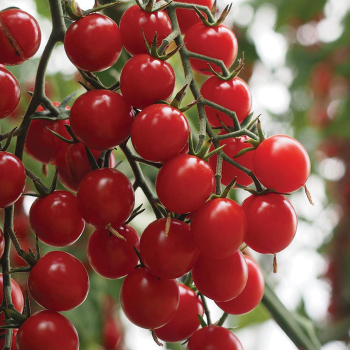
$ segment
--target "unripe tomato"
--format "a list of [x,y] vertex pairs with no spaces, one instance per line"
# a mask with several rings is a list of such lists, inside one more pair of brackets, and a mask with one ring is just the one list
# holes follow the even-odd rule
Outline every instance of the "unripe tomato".
[[[0,67],[0,120],[8,116],[14,112],[18,105],[20,100],[20,87],[18,82],[14,75],[11,72],[4,68]],[[1,11],[0,14],[1,17]]]

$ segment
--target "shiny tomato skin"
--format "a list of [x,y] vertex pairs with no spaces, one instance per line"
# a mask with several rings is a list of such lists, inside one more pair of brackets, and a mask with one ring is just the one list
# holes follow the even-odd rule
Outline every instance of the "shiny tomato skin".
[[14,112],[18,105],[20,100],[20,87],[18,82],[14,75],[11,72],[4,68],[0,67],[0,97],[1,95],[0,102],[0,120],[8,116]]
[[169,210],[176,213],[187,213],[197,210],[207,200],[210,195],[214,185],[214,175],[209,165],[203,160],[195,156],[184,154],[180,154],[164,163],[158,174],[156,182],[156,190],[159,198],[163,205]]
[[141,157],[147,160],[157,162],[163,162],[181,153],[188,141],[189,133],[189,126],[186,117],[177,109],[171,106],[163,104],[155,104],[145,108],[136,117],[132,126],[131,133],[131,139],[134,147]]
[[81,214],[86,222],[97,228],[104,228],[109,224],[116,228],[122,225],[129,217],[133,211],[135,198],[133,188],[130,182],[126,176],[118,170],[109,168],[102,168],[90,172],[81,182],[77,194],[78,206]]
[[[195,53],[222,60],[227,67],[230,67],[234,62],[237,56],[238,46],[237,40],[235,35],[229,28],[222,24],[214,27],[209,27],[200,22],[190,28],[185,34],[184,41],[188,50]],[[203,75],[212,75],[213,73],[208,70],[207,62],[200,60],[191,58],[190,62],[193,70]],[[220,74],[221,70],[216,64],[211,64],[212,68]]]
[[78,140],[85,144],[89,148],[102,151],[108,149],[113,149],[129,137],[134,117],[133,111],[131,107],[120,94],[113,91],[105,90],[93,90],[82,94],[74,103],[70,115],[70,122],[72,130]]
[[254,159],[254,172],[256,176],[263,185],[268,188],[275,189],[277,192],[284,193],[294,192],[304,186],[310,173],[311,166],[310,159],[303,145],[293,138],[286,135],[274,135],[264,140],[258,147],[255,152]]
[[105,278],[114,279],[123,277],[133,271],[137,264],[139,259],[134,250],[135,246],[139,251],[140,247],[140,239],[136,230],[132,226],[127,225],[117,228],[118,233],[122,235],[126,239],[125,241],[113,235],[106,229],[96,229],[90,237],[88,244],[87,253],[90,264],[94,271]]
[[220,259],[211,259],[204,256],[200,255],[192,271],[193,281],[200,292],[204,295],[215,301],[227,301],[236,297],[242,292],[247,282],[248,274],[247,264],[242,253],[240,251],[236,251],[235,253],[226,258]]
[[82,304],[86,298],[89,290],[89,278],[86,270],[83,264],[75,257],[63,251],[52,251],[43,256],[34,266],[30,272],[28,280],[28,286],[30,293],[35,301],[43,307],[52,311],[68,311]]
[[30,225],[34,234],[36,234],[41,241],[48,245],[56,247],[66,247],[76,242],[81,235],[85,227],[85,223],[79,212],[76,198],[71,192],[60,190],[52,193],[44,197],[37,198],[31,206],[29,216]]
[[120,293],[120,298],[121,306],[125,314],[130,321],[139,327],[153,330],[163,326],[171,320],[175,315],[178,308],[180,296],[178,284],[175,280],[169,279],[162,279],[158,278],[152,274],[145,268],[137,268],[126,277],[122,285]]
[[175,86],[175,74],[173,69],[169,63],[155,58],[147,54],[140,54],[133,57],[124,65],[120,78],[120,84],[121,92],[127,102],[136,108],[142,109],[160,100],[167,100],[171,95]]
[[155,33],[157,33],[157,46],[159,46],[162,42],[172,31],[171,22],[165,11],[148,12],[144,11],[136,4],[125,11],[120,21],[120,31],[124,47],[131,56],[143,53],[148,53],[142,31],[142,29],[149,45],[152,43]]
[[16,343],[18,350],[48,350],[46,349],[55,350],[79,350],[79,340],[77,331],[71,322],[65,317],[57,312],[47,310],[43,310],[31,315],[19,328],[16,338]]
[[292,241],[295,235],[297,227],[297,216],[295,211],[289,200],[281,194],[269,193],[269,194],[258,196],[251,195],[241,204],[247,218],[247,233],[245,237],[245,242],[249,247],[258,252],[264,254],[274,254],[279,252],[286,248]]
[[155,330],[155,333],[159,339],[168,342],[179,342],[187,339],[198,329],[200,325],[198,317],[198,314],[203,316],[204,312],[204,308],[200,299],[194,291],[188,287],[180,283],[179,282],[180,299],[179,306],[173,319],[162,327]]
[[103,71],[115,64],[120,56],[122,49],[122,41],[120,31],[116,23],[110,18],[101,14],[93,13],[74,22],[70,25],[66,33],[64,43],[65,50],[68,57],[75,66],[85,71],[94,72]]
[[[200,90],[203,97],[208,100],[220,105],[236,113],[239,122],[242,122],[250,113],[252,105],[252,97],[250,89],[248,85],[245,81],[238,77],[231,80],[225,81],[213,76],[204,82]],[[208,120],[212,127],[222,127],[218,118],[227,126],[233,126],[233,120],[228,115],[213,108],[206,106],[205,109]]]
[[25,187],[26,177],[25,169],[21,161],[14,155],[10,153],[4,151],[0,151],[0,208],[4,208],[9,206],[16,202],[23,192]]
[[206,256],[212,259],[220,259],[228,257],[238,250],[244,240],[247,229],[247,224],[245,214],[241,206],[231,199],[223,198],[217,198],[209,201],[204,204],[195,212],[191,222],[191,229],[197,246],[202,255]]
[[39,48],[41,40],[41,31],[36,19],[26,12],[16,8],[10,8],[0,12],[0,45],[1,49],[0,54],[0,63],[7,65],[15,65],[20,64],[32,57],[36,53]]

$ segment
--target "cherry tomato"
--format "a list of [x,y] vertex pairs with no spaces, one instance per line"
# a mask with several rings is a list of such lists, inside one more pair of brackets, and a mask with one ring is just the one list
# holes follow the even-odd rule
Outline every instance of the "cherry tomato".
[[[252,105],[252,98],[250,88],[246,82],[238,77],[231,80],[225,81],[214,76],[206,80],[200,90],[203,97],[208,100],[220,105],[236,113],[237,117],[240,123],[249,115]],[[233,120],[228,115],[213,108],[206,106],[205,109],[208,120],[211,126],[216,127],[222,127],[220,123],[219,119],[227,126],[233,126]]]
[[[16,337],[17,331],[15,328],[13,331],[13,334],[11,346],[11,350],[17,350],[16,343]],[[0,341],[0,348],[3,349],[5,344],[5,338],[1,338]],[[0,334],[5,332],[3,331],[1,332],[0,333]]]
[[152,274],[162,278],[179,278],[192,269],[198,257],[199,252],[196,246],[189,226],[185,223],[171,218],[169,232],[165,236],[166,223],[167,219],[160,219],[151,223],[144,231],[141,237],[140,246],[140,250],[141,258],[143,262]]
[[4,234],[2,230],[0,228],[0,260],[2,257],[4,252],[5,246]]
[[134,250],[134,247],[139,250],[140,240],[138,233],[134,228],[128,225],[117,228],[118,233],[126,239],[125,241],[113,235],[106,229],[98,229],[93,232],[89,240],[87,251],[89,261],[95,272],[106,278],[114,279],[123,277],[133,271],[139,260]]
[[24,190],[25,185],[26,175],[24,167],[21,161],[14,155],[8,152],[0,151],[0,208],[4,208],[9,206],[13,204],[20,197]]
[[[20,99],[20,87],[18,82],[14,75],[11,72],[4,68],[0,67],[0,97],[1,95],[0,104],[0,120],[8,116],[15,111],[19,103]],[[1,17],[1,11],[0,13],[0,19]]]
[[214,175],[209,165],[203,160],[194,156],[185,154],[181,154],[165,162],[158,174],[156,182],[156,190],[159,198],[163,205],[169,210],[176,213],[187,213],[197,210],[207,200],[211,193],[214,183]]
[[198,314],[203,316],[204,312],[204,308],[202,303],[200,299],[194,291],[188,287],[182,284],[179,284],[180,298],[180,303],[175,315],[170,322],[169,322],[164,326],[155,330],[155,333],[159,339],[168,342],[178,342],[183,341],[190,337],[199,327],[200,325],[198,317]]
[[101,14],[94,13],[81,18],[70,25],[66,33],[64,43],[65,50],[68,57],[75,66],[85,71],[94,72],[102,71],[114,65],[120,56],[122,49],[122,41],[120,31],[116,23],[110,18]]
[[[209,27],[200,22],[190,28],[185,34],[184,41],[188,50],[195,53],[222,60],[227,67],[230,67],[234,62],[236,58],[238,49],[238,45],[236,37],[230,29],[224,25],[220,25],[213,27]],[[191,58],[190,61],[192,69],[204,75],[212,75],[211,71],[206,71],[208,68],[207,62],[200,60]],[[221,69],[215,64],[210,64],[215,71],[221,72]]]
[[131,126],[134,119],[134,115],[131,107],[119,93],[107,90],[93,90],[82,94],[74,103],[70,115],[70,124],[75,136],[89,148],[97,150],[113,149],[129,137],[131,130]]
[[30,272],[28,280],[28,288],[33,298],[39,305],[52,311],[65,311],[70,310],[80,305],[86,299],[89,289],[89,278],[86,270],[82,263],[75,257],[63,251],[52,251],[43,256],[34,266]]
[[[16,250],[12,245],[11,250],[11,256],[10,254],[11,265],[14,267],[23,267],[28,265],[27,262],[18,255]],[[26,251],[29,251],[29,247],[33,251],[35,251],[35,241],[31,238],[28,237],[20,239],[20,244],[22,249]]]
[[0,45],[1,49],[0,54],[0,63],[7,65],[16,65],[22,63],[32,57],[36,53],[39,48],[41,40],[41,35],[40,28],[36,20],[28,13],[16,8],[10,8],[0,12]]
[[297,216],[293,207],[289,200],[282,195],[274,193],[258,196],[251,195],[242,203],[242,207],[246,215],[248,227],[245,238],[245,242],[249,247],[258,252],[264,254],[274,254],[279,252],[286,248],[292,241],[295,235],[297,227]]
[[48,349],[53,350],[79,350],[79,340],[77,331],[71,322],[65,317],[57,312],[46,310],[35,313],[29,317],[19,328],[16,338],[16,343],[18,350],[46,350]]
[[119,350],[121,345],[123,341],[123,335],[119,325],[116,322],[115,317],[111,316],[109,316],[104,320],[101,335],[101,344],[105,350]]
[[235,253],[226,258],[220,259],[211,259],[204,256],[200,255],[192,271],[193,281],[200,292],[204,295],[215,301],[226,301],[236,297],[242,292],[247,282],[248,274],[247,264],[242,253],[240,251],[236,251]]
[[175,86],[175,74],[173,69],[169,63],[155,58],[147,54],[140,54],[133,57],[124,65],[120,78],[120,84],[121,92],[127,102],[137,108],[142,109],[160,100],[167,100],[171,95]]
[[186,117],[177,109],[168,105],[162,104],[156,104],[147,107],[137,115],[131,129],[131,139],[134,147],[141,157],[147,160],[157,162],[163,162],[181,153],[188,141],[189,133],[189,126]]
[[163,11],[152,12],[150,13],[143,10],[137,5],[134,5],[125,11],[120,21],[120,31],[124,47],[130,55],[135,55],[143,53],[147,53],[147,50],[142,31],[143,29],[148,44],[151,45],[155,33],[157,33],[157,46],[159,46],[162,42],[172,31],[171,22],[167,14]]
[[77,194],[78,206],[81,214],[86,222],[97,228],[104,228],[109,224],[116,228],[122,225],[128,219],[132,212],[134,205],[134,193],[132,185],[126,176],[118,170],[109,168],[102,168],[90,172],[81,182]]
[[305,185],[309,175],[311,166],[309,157],[306,150],[298,141],[291,137],[284,135],[276,135],[268,138],[261,143],[255,151],[254,160],[254,172],[256,176],[263,185],[268,188],[274,189],[278,192],[285,193],[296,191]]
[[[25,213],[21,212],[20,213],[16,213],[14,216],[13,225],[14,223],[14,231],[17,237],[17,238],[24,239],[30,236],[29,233],[30,233],[30,229],[28,217]],[[16,205],[18,202],[17,200]],[[20,197],[23,198],[23,197],[24,196]]]

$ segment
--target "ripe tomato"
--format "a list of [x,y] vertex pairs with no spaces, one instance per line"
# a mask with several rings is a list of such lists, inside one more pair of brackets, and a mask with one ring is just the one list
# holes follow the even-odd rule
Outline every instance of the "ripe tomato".
[[120,21],[120,31],[124,47],[130,55],[135,55],[143,53],[147,53],[147,50],[142,32],[142,29],[149,45],[151,45],[155,33],[157,33],[157,46],[159,46],[162,42],[172,31],[171,22],[167,14],[163,11],[158,11],[149,13],[143,10],[137,5],[134,5],[125,11]]
[[24,167],[21,161],[14,155],[8,152],[0,151],[0,208],[4,208],[9,206],[13,204],[20,197],[24,190],[25,185],[26,175]]
[[163,104],[155,104],[147,107],[137,115],[131,129],[131,139],[134,147],[141,157],[147,160],[157,162],[163,162],[181,153],[188,141],[189,133],[189,126],[186,117],[178,110],[171,106]]
[[122,345],[123,341],[123,335],[122,330],[120,324],[117,323],[115,319],[116,318],[111,315],[110,314],[103,322],[103,327],[101,333],[101,344],[105,350],[121,350],[120,346]]
[[[11,266],[16,267],[23,267],[28,265],[27,262],[18,255],[16,250],[12,245],[11,250],[10,260],[11,262]],[[33,251],[35,251],[35,243],[34,239],[27,237],[25,238],[21,238],[20,241],[21,248],[26,251],[29,251],[29,247]]]
[[101,14],[94,13],[81,18],[70,25],[66,33],[64,43],[65,50],[68,57],[75,66],[83,70],[93,72],[102,71],[114,65],[120,56],[122,49],[122,41],[120,31],[116,23],[110,18]]
[[180,298],[179,306],[174,317],[173,316],[172,320],[162,327],[155,330],[155,333],[159,339],[168,342],[178,342],[183,341],[190,337],[198,328],[200,325],[198,317],[198,314],[203,316],[204,312],[204,308],[202,303],[200,299],[194,291],[188,287],[182,284],[179,284]]
[[101,150],[112,149],[121,143],[129,137],[131,130],[131,126],[134,119],[134,115],[131,107],[119,93],[107,90],[93,90],[82,94],[74,103],[70,115],[70,122],[72,130],[77,138],[89,148],[96,150]]
[[[203,97],[228,109],[235,112],[240,123],[249,115],[252,105],[252,98],[250,88],[246,82],[238,77],[231,80],[225,81],[214,76],[206,80],[200,90]],[[227,126],[233,126],[233,121],[227,114],[218,111],[210,107],[206,106],[205,109],[208,120],[211,126],[216,127],[222,127],[218,118]]]
[[57,312],[47,310],[43,310],[34,314],[25,321],[19,328],[16,338],[16,343],[18,350],[44,350],[48,349],[53,350],[79,350],[79,340],[77,331],[71,322],[65,317]]
[[175,316],[179,303],[179,288],[177,282],[171,279],[160,279],[153,275],[146,268],[137,268],[126,277],[122,285],[120,293],[120,298],[121,306],[125,314],[130,321],[141,328],[154,329],[161,327],[167,323]]
[[40,45],[41,39],[41,34],[39,26],[36,20],[28,13],[16,8],[10,8],[0,12],[0,45],[1,49],[0,54],[0,63],[7,65],[16,65],[22,63],[32,57],[37,51]]
[[258,252],[264,254],[275,254],[286,248],[292,241],[295,235],[297,227],[297,216],[293,207],[287,198],[282,195],[274,193],[258,196],[251,195],[242,203],[242,207],[246,215],[248,227],[245,238],[245,242],[249,247]]
[[[238,49],[238,45],[236,37],[230,29],[224,25],[220,25],[213,27],[209,27],[200,22],[190,28],[186,33],[184,40],[189,51],[210,57],[222,60],[227,67],[230,67],[234,62],[236,58]],[[206,61],[190,58],[190,62],[193,70],[204,75],[212,75],[211,71],[204,71],[209,69]],[[221,69],[215,64],[210,64],[215,71],[221,72]]]
[[[13,334],[11,346],[11,350],[17,350],[16,343],[16,337],[17,331],[15,328],[13,331]],[[0,341],[0,348],[3,349],[5,344],[5,338],[1,338]],[[5,331],[1,331],[0,334],[3,334],[4,332]]]
[[[15,111],[19,103],[20,99],[20,87],[18,82],[14,75],[6,69],[0,67],[0,97],[1,95],[0,104],[0,120],[8,116]],[[1,11],[0,14],[1,17]]]
[[134,205],[134,193],[132,185],[126,176],[118,170],[109,168],[102,168],[90,172],[81,182],[77,194],[78,206],[81,214],[86,222],[97,228],[104,228],[109,224],[116,228],[122,225],[128,219],[132,212]]
[[156,182],[156,190],[159,198],[163,205],[169,210],[176,213],[186,213],[194,211],[204,204],[210,195],[214,185],[214,175],[209,165],[203,160],[194,156],[185,154],[181,154],[165,162],[158,174]]
[[306,182],[310,173],[311,166],[309,157],[303,145],[293,138],[286,135],[275,135],[268,138],[261,143],[255,151],[254,160],[254,172],[256,176],[263,185],[268,188],[275,189],[277,192],[286,193],[295,191],[301,188]]
[[39,305],[52,311],[65,311],[70,310],[80,305],[86,299],[89,289],[89,278],[86,270],[82,263],[75,257],[63,251],[52,251],[43,256],[34,266],[30,272],[28,280],[28,288],[33,298]]
[[[25,213],[21,212],[17,212],[19,213],[15,213],[13,222],[14,228],[14,232],[19,239],[24,239],[31,236],[30,233],[30,229],[28,217]],[[18,202],[17,200],[16,205]]]
[[173,69],[169,63],[155,58],[147,54],[140,54],[131,58],[123,67],[120,78],[120,84],[121,92],[127,102],[136,108],[142,109],[160,100],[167,100],[171,95],[175,86],[175,74]]

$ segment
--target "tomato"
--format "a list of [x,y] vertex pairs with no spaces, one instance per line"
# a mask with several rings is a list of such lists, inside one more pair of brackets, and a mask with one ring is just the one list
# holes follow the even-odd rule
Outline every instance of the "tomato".
[[247,227],[246,217],[241,206],[231,199],[222,198],[218,198],[209,201],[202,205],[194,214],[191,224],[191,228],[197,246],[201,253],[206,256],[213,259],[219,259],[227,257],[237,251],[243,242]]
[[215,302],[224,312],[231,314],[238,315],[247,313],[253,310],[260,302],[263,296],[264,292],[264,277],[262,272],[258,264],[252,258],[245,256],[248,268],[248,278],[247,283],[245,287],[241,293],[235,298],[226,302]]
[[130,55],[135,55],[148,52],[144,40],[142,29],[144,34],[149,45],[152,43],[155,33],[157,33],[157,46],[159,46],[162,42],[172,31],[171,22],[167,14],[163,11],[152,12],[150,13],[143,10],[138,5],[134,5],[125,11],[120,21],[120,31],[124,47]]
[[182,284],[179,284],[180,298],[179,306],[174,317],[164,326],[155,330],[155,333],[159,339],[168,342],[178,342],[183,341],[190,337],[199,327],[200,325],[198,317],[198,314],[203,316],[204,312],[204,308],[202,303],[200,299],[194,291],[188,287]]
[[198,257],[199,252],[197,248],[189,226],[185,223],[179,220],[171,219],[168,235],[165,235],[166,219],[160,219],[151,223],[144,231],[141,237],[140,246],[140,252],[142,261],[151,272],[158,277],[165,278],[179,278],[192,269]]
[[204,256],[200,255],[192,271],[193,281],[200,292],[204,295],[215,301],[226,301],[238,296],[243,290],[247,282],[248,274],[247,264],[242,253],[240,251],[236,251],[235,253],[226,258],[220,259],[211,259]]
[[178,110],[171,106],[163,104],[155,104],[147,107],[137,115],[131,129],[131,139],[134,147],[141,157],[147,160],[157,162],[163,162],[174,156],[180,154],[188,141],[189,133],[189,126],[186,117]]
[[139,260],[134,250],[134,247],[139,250],[140,240],[138,233],[134,228],[128,225],[118,227],[117,232],[127,240],[123,240],[113,235],[106,229],[98,229],[94,231],[90,237],[87,250],[88,258],[91,265],[95,272],[106,278],[114,279],[123,277],[133,271]]
[[2,230],[0,228],[0,259],[2,258],[4,251],[5,247],[5,243],[4,234]]
[[286,248],[292,241],[295,235],[297,227],[297,216],[293,207],[289,200],[281,194],[270,193],[269,194],[257,196],[251,195],[242,203],[242,207],[246,215],[248,224],[247,233],[245,237],[245,242],[249,247],[258,252],[264,254],[275,254]]
[[255,151],[254,160],[254,172],[256,176],[263,185],[268,188],[274,189],[278,192],[285,193],[296,191],[305,185],[309,175],[311,166],[309,157],[303,145],[293,138],[286,135],[276,135],[268,138],[261,143]]
[[[236,37],[230,29],[224,25],[219,25],[214,27],[210,27],[200,22],[190,28],[185,34],[184,41],[188,50],[195,53],[218,59],[223,61],[226,67],[230,67],[234,62],[236,58],[238,49],[238,45]],[[209,69],[206,61],[190,58],[190,62],[193,70],[204,75],[212,75],[211,71],[204,71]],[[215,71],[221,72],[221,69],[215,64],[210,64]]]
[[194,156],[185,154],[181,154],[165,162],[158,174],[156,182],[156,190],[159,198],[163,205],[169,210],[176,213],[186,213],[194,211],[204,204],[210,195],[214,185],[214,175],[209,165],[203,160]]
[[[16,343],[16,337],[17,331],[15,328],[13,331],[13,334],[11,346],[11,350],[17,350]],[[3,349],[5,344],[5,338],[1,338],[0,341],[0,348]],[[1,331],[0,333],[1,335]]]
[[129,217],[133,210],[135,198],[133,188],[130,182],[126,176],[118,170],[109,168],[102,168],[90,172],[81,182],[77,194],[78,206],[81,214],[86,222],[97,228],[104,228],[109,224],[116,228],[122,225]]
[[[224,107],[235,113],[240,123],[249,115],[252,105],[252,98],[250,88],[246,82],[238,77],[231,80],[225,81],[214,76],[206,80],[202,86],[200,91],[203,97],[206,99]],[[233,120],[228,115],[213,108],[206,106],[205,109],[208,120],[212,127],[222,127],[218,118],[227,126],[233,126]]]
[[244,350],[238,338],[228,329],[218,326],[214,325],[210,325],[210,326],[202,328],[195,332],[189,341],[186,350],[210,350],[214,349],[237,350]]
[[115,92],[107,90],[93,90],[82,94],[74,103],[70,115],[70,122],[72,130],[78,140],[82,142],[89,148],[96,150],[100,150],[113,149],[129,137],[134,116],[132,108],[121,95]]
[[0,54],[0,63],[7,65],[16,65],[22,63],[32,57],[36,53],[39,48],[41,40],[41,33],[40,28],[36,20],[29,14],[17,8],[10,8],[0,12],[0,45],[1,49]]
[[175,86],[175,74],[173,69],[169,63],[155,58],[147,54],[140,54],[131,58],[123,67],[120,78],[120,84],[121,92],[127,102],[136,108],[142,109],[160,100],[167,100],[171,95]]
[[9,206],[13,204],[20,197],[24,190],[25,185],[26,177],[25,169],[21,161],[14,155],[8,152],[0,151],[0,208],[4,208]]
[[78,240],[84,229],[85,223],[79,212],[76,197],[68,191],[56,191],[46,196],[36,199],[30,208],[29,219],[31,228],[41,241],[48,245],[59,247],[65,247],[72,244]]
[[119,325],[116,322],[114,317],[109,315],[103,323],[103,326],[101,334],[101,344],[105,350],[119,350],[121,345],[123,341],[123,335]]
[[75,66],[85,71],[94,72],[102,71],[114,65],[120,56],[122,49],[122,41],[120,31],[116,23],[110,18],[101,14],[94,13],[81,18],[70,25],[65,35],[64,46],[67,56]]
[[[0,67],[0,97],[1,95],[0,102],[0,120],[8,116],[15,111],[19,103],[20,99],[20,87],[18,82],[14,75],[6,69]],[[0,14],[1,17],[1,11]]]
[[[30,229],[28,217],[25,213],[21,212],[17,213],[15,213],[13,222],[14,226],[14,233],[16,234],[17,238],[24,239],[30,236],[29,233],[30,233]],[[17,200],[16,205],[18,202]]]
[[28,288],[33,298],[39,305],[52,311],[65,311],[70,310],[80,305],[86,299],[89,289],[89,278],[86,270],[82,263],[75,257],[63,251],[52,251],[43,256],[34,266],[30,272],[28,280]]
[[72,323],[65,317],[57,312],[47,310],[43,310],[36,313],[29,317],[19,328],[16,338],[16,343],[18,350],[44,350],[48,349],[53,350],[79,350],[79,341],[78,334]]

